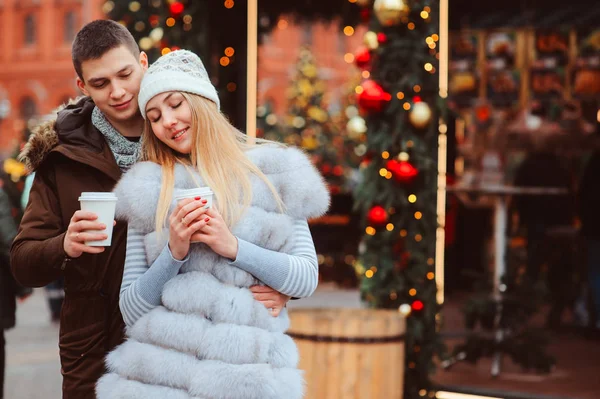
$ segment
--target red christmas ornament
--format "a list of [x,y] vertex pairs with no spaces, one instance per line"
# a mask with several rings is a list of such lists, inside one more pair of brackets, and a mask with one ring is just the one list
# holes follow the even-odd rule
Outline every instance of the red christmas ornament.
[[414,96],[413,99],[413,103],[418,103],[422,101],[421,97],[419,96]]
[[407,161],[403,161],[389,160],[386,164],[386,168],[390,171],[397,182],[404,184],[412,184],[418,175],[418,171],[411,163]]
[[173,17],[176,17],[180,15],[184,10],[184,5],[180,2],[176,2],[178,1],[171,3],[170,8],[170,12]]
[[344,172],[343,167],[339,165],[336,165],[333,169],[333,174],[336,176],[342,176]]
[[359,68],[364,69],[370,64],[371,60],[371,54],[369,50],[365,47],[360,47],[355,54],[355,63]]
[[377,39],[379,44],[383,44],[387,42],[387,35],[385,33],[381,32],[377,34]]
[[332,169],[331,165],[327,164],[323,164],[321,168],[321,172],[326,175],[330,173]]
[[371,12],[370,9],[366,8],[362,8],[360,11],[360,17],[362,21],[362,22],[367,23],[369,22],[371,16]]
[[363,91],[358,96],[357,100],[361,109],[369,113],[374,113],[382,111],[384,107],[391,99],[391,94],[384,91],[382,87],[379,84],[372,80],[366,80],[362,85]]
[[368,222],[373,225],[380,225],[384,224],[388,221],[388,217],[387,213],[383,207],[378,205],[370,209],[367,216]]
[[413,302],[411,306],[414,312],[415,311],[419,311],[423,310],[424,306],[423,302],[419,300],[417,300]]

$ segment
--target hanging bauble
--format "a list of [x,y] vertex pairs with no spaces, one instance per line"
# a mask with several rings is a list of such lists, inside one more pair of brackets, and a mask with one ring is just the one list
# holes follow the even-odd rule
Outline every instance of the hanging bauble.
[[360,116],[353,116],[348,122],[346,126],[347,131],[349,138],[355,139],[359,137],[367,131],[366,121]]
[[376,16],[380,23],[384,26],[394,26],[401,22],[402,18],[409,16],[410,10],[405,0],[375,0],[373,9]]
[[169,7],[169,10],[171,14],[173,17],[177,17],[184,11],[184,7],[183,3],[176,1],[172,3],[171,3]]
[[404,316],[409,316],[412,310],[412,309],[411,305],[407,304],[402,304],[399,308],[399,312]]
[[379,84],[372,80],[367,80],[361,84],[363,90],[358,95],[357,101],[361,109],[369,113],[382,111],[384,107],[391,99],[391,94],[384,91],[382,87]]
[[377,40],[379,44],[385,44],[387,41],[387,35],[385,33],[381,32],[380,32],[378,33],[377,34]]
[[360,18],[363,23],[369,23],[371,15],[371,10],[368,8],[364,8],[360,10]]
[[432,112],[430,108],[427,103],[420,101],[422,102],[417,102],[413,105],[409,114],[409,120],[413,126],[419,129],[423,129],[431,122]]
[[386,210],[381,206],[378,205],[373,207],[369,210],[367,217],[368,223],[372,225],[379,226],[385,224],[388,220],[388,216]]
[[373,50],[377,49],[378,48],[380,43],[378,40],[378,34],[372,31],[369,31],[365,33],[363,40],[368,49]]
[[410,162],[406,161],[389,160],[386,164],[386,169],[392,173],[392,175],[396,181],[402,184],[412,184],[418,175],[418,170]]
[[419,300],[415,300],[412,304],[411,308],[413,309],[411,310],[418,312],[422,310],[423,310],[424,306],[423,302]]
[[370,64],[371,60],[371,54],[368,48],[366,47],[360,47],[355,54],[355,63],[358,67],[362,69],[366,69]]

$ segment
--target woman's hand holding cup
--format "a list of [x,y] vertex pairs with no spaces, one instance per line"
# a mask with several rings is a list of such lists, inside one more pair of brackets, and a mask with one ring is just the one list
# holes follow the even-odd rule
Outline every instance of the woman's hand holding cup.
[[232,234],[221,215],[216,208],[212,207],[206,210],[206,224],[199,228],[198,230],[191,238],[193,242],[200,242],[207,245],[216,253],[228,259],[235,260],[237,256],[238,248],[237,238]]
[[209,219],[206,215],[207,211],[205,207],[207,201],[198,196],[194,198],[187,198],[179,201],[176,207],[169,218],[170,233],[169,240],[169,247],[174,258],[180,260],[184,259],[188,254],[192,237],[197,231],[206,226]]

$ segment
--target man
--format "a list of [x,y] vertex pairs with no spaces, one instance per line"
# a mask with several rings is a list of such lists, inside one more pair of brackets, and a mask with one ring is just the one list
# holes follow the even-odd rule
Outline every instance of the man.
[[43,286],[64,276],[65,282],[65,297],[61,315],[59,343],[63,378],[63,399],[95,398],[94,388],[96,381],[104,372],[104,358],[107,352],[122,342],[124,326],[119,309],[119,292],[124,264],[127,226],[121,222],[115,226],[111,247],[92,247],[84,244],[85,240],[103,239],[102,227],[93,214],[79,211],[78,195],[87,191],[111,191],[123,172],[137,160],[143,121],[138,109],[137,98],[141,79],[148,65],[147,55],[140,51],[133,37],[124,27],[113,21],[94,21],[83,28],[77,35],[72,46],[72,57],[77,76],[77,85],[86,96],[58,112],[57,119],[45,123],[37,128],[22,153],[22,158],[36,174],[20,229],[11,249],[11,267],[16,280],[24,286]]
[[[78,77],[77,85],[86,96],[58,112],[57,118],[35,128],[21,156],[35,176],[19,231],[11,249],[11,267],[16,280],[25,286],[43,286],[64,276],[65,296],[61,312],[59,344],[62,369],[64,399],[95,399],[95,383],[104,372],[104,356],[123,341],[124,323],[119,308],[119,295],[125,259],[127,225],[121,222],[116,224],[110,248],[85,246],[85,241],[107,238],[98,232],[105,227],[96,221],[96,214],[79,211],[78,198],[82,192],[110,192],[123,173],[138,159],[143,123],[137,100],[141,79],[148,66],[147,55],[140,51],[133,37],[124,27],[113,21],[100,20],[89,23],[77,35],[72,46],[72,59]],[[268,287],[255,286],[252,290],[255,299],[278,312],[290,298]]]

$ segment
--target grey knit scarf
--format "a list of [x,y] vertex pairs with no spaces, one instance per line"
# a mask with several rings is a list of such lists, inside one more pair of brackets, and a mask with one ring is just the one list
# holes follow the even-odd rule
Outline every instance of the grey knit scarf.
[[141,151],[141,137],[139,142],[129,141],[114,128],[99,109],[98,107],[95,107],[92,113],[92,124],[104,135],[111,150],[120,169],[124,172],[130,168],[134,163],[138,161]]

